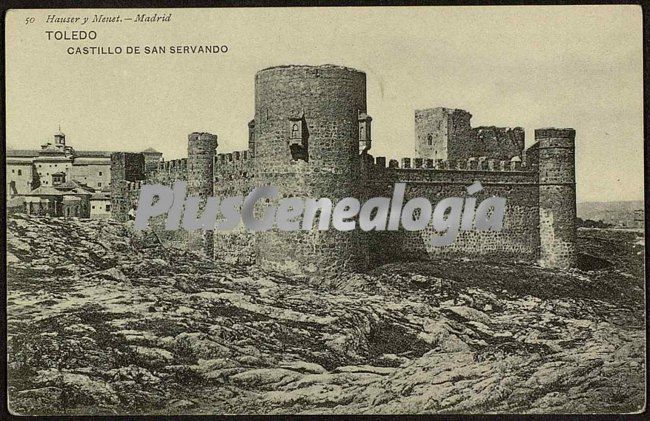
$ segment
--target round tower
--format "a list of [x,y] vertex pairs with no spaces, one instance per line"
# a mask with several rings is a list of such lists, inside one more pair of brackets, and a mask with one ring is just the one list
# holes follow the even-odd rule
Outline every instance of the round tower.
[[539,203],[540,263],[543,267],[566,268],[574,267],[577,261],[576,246],[576,194],[575,171],[575,129],[564,129],[548,128],[535,130],[535,139],[538,144],[539,162]]
[[[205,133],[193,132],[188,137],[187,183],[187,196],[193,196],[208,197],[213,195],[213,171],[214,159],[218,145],[217,136],[209,133]],[[211,256],[213,248],[213,233],[210,231],[199,231],[193,232],[189,239],[189,247],[203,250],[207,254]]]
[[[354,69],[331,65],[312,66],[293,65],[268,68],[257,72],[255,79],[254,161],[257,184],[277,186],[282,197],[290,196],[316,199],[329,198],[334,205],[343,197],[358,197],[358,180],[360,169],[359,146],[359,115],[366,113],[366,74]],[[307,231],[280,231],[276,229],[256,234],[257,261],[263,267],[299,272],[325,272],[363,269],[367,264],[367,246],[362,242],[358,230],[341,232],[331,228],[327,231],[318,231],[314,228]]]

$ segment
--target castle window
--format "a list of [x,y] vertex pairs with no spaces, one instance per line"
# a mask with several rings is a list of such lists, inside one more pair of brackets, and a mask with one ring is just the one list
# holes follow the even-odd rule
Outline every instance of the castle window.
[[97,183],[98,187],[101,187],[103,185],[101,184],[103,183],[99,182]]
[[298,116],[289,118],[289,131],[290,131],[288,144],[290,151],[293,160],[301,160],[308,161],[308,142],[307,140],[309,136],[306,127],[306,123],[304,119],[304,113],[302,113]]
[[102,176],[103,175],[102,172],[99,172],[99,176]]
[[432,134],[429,134],[427,137],[427,143],[430,147],[433,143],[433,138]]
[[22,173],[21,169],[18,169],[17,173],[20,177],[22,174]]
[[16,170],[12,169],[12,173],[15,173],[15,171]]
[[110,204],[106,204],[106,208],[105,206],[106,211],[110,211],[110,206],[111,206]]
[[371,124],[372,118],[363,112],[359,111],[358,118],[358,125],[359,131],[358,135],[359,145],[359,153],[364,153],[371,149]]

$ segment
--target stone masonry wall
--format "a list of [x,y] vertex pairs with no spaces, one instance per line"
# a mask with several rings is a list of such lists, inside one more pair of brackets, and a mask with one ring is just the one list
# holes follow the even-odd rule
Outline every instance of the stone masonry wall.
[[[214,180],[213,188],[214,196],[224,198],[224,197],[247,196],[253,188],[255,184],[253,162],[248,151],[237,151],[232,153],[218,154],[214,159]],[[231,263],[250,264],[254,263],[256,258],[255,247],[255,234],[249,231],[241,223],[233,231],[214,231],[214,258]]]
[[465,160],[474,157],[485,157],[491,159],[508,160],[516,156],[521,157],[524,149],[525,131],[519,127],[511,128],[488,126],[471,128],[470,121],[472,116],[468,111],[439,107],[415,111],[415,151],[417,157],[426,159],[459,160]]
[[[254,140],[255,157],[254,164],[256,180],[278,187],[282,196],[297,196],[317,199],[325,196],[335,202],[345,197],[356,197],[359,192],[359,145],[358,122],[359,113],[366,113],[366,73],[337,66],[325,65],[321,66],[282,66],[262,70],[256,74]],[[271,231],[256,234],[257,262],[265,267],[291,271],[320,273],[335,271],[366,269],[368,262],[367,247],[357,231],[342,232],[331,229],[327,231]],[[301,125],[301,139],[293,139],[291,130],[294,122]]]
[[144,155],[137,153],[116,152],[111,155],[111,211],[114,219],[121,221],[128,221],[128,213],[133,203],[130,201],[129,182],[133,182],[143,180],[145,176],[144,171]]
[[459,146],[468,143],[464,140],[471,138],[471,133],[470,120],[473,115],[463,110],[459,110],[440,107],[415,111],[415,148],[416,156],[427,159],[440,159],[444,160],[453,159],[458,159],[457,154],[463,150],[458,150]]
[[[187,187],[187,192],[188,196],[198,196],[204,198],[213,196],[213,178],[214,170],[213,166],[218,144],[216,134],[193,132],[188,137]],[[189,239],[188,247],[196,250],[200,250],[211,256],[213,250],[213,231],[198,231],[189,233],[188,239]],[[205,201],[200,208],[201,213],[202,212]]]
[[438,257],[470,258],[511,261],[535,261],[538,255],[539,243],[538,225],[539,221],[537,175],[536,171],[527,168],[523,170],[518,164],[507,161],[461,162],[439,162],[435,164],[430,160],[404,158],[400,166],[394,159],[386,165],[385,158],[377,157],[371,169],[371,188],[376,195],[381,188],[389,188],[379,196],[391,197],[394,183],[403,182],[407,184],[404,203],[414,197],[424,197],[430,200],[434,207],[442,199],[449,197],[468,197],[466,187],[477,181],[481,182],[484,190],[472,196],[476,198],[476,205],[489,196],[496,195],[507,199],[503,230],[499,232],[485,231],[460,231],[456,241],[450,246],[436,247],[431,245],[431,236],[437,236],[431,224],[424,230],[411,232],[402,229],[398,232],[371,233],[373,249],[380,256],[373,256],[375,261],[426,259]]
[[508,160],[516,156],[521,157],[524,149],[525,131],[519,127],[514,128],[496,127],[477,127],[471,129],[470,136],[468,139],[453,143],[452,149],[454,150],[453,159],[466,159],[472,157],[476,157],[485,156],[491,159]]
[[539,188],[540,194],[539,209],[540,219],[539,234],[541,238],[540,257],[540,264],[553,267],[566,268],[575,266],[577,258],[576,251],[576,198],[575,175],[575,131],[571,129],[539,129],[535,131],[535,158],[538,162],[539,170]]

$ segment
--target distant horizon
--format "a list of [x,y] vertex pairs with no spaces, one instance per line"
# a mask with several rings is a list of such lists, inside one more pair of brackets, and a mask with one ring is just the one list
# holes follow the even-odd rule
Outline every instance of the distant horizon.
[[592,203],[622,203],[639,202],[643,203],[646,201],[643,199],[631,199],[629,200],[621,200],[601,201],[596,200],[582,201],[578,201],[577,204]]

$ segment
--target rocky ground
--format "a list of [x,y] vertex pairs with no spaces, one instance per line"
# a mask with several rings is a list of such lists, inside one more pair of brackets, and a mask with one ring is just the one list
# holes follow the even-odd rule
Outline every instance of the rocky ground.
[[8,220],[8,365],[10,410],[18,414],[227,413],[330,413],[637,412],[644,407],[645,359],[643,233],[590,230],[580,231],[581,270],[563,272],[540,269],[536,266],[467,262],[389,264],[370,273],[317,283],[245,267],[209,262],[197,256],[160,246],[154,239],[133,235],[125,226],[109,221],[15,217]]

